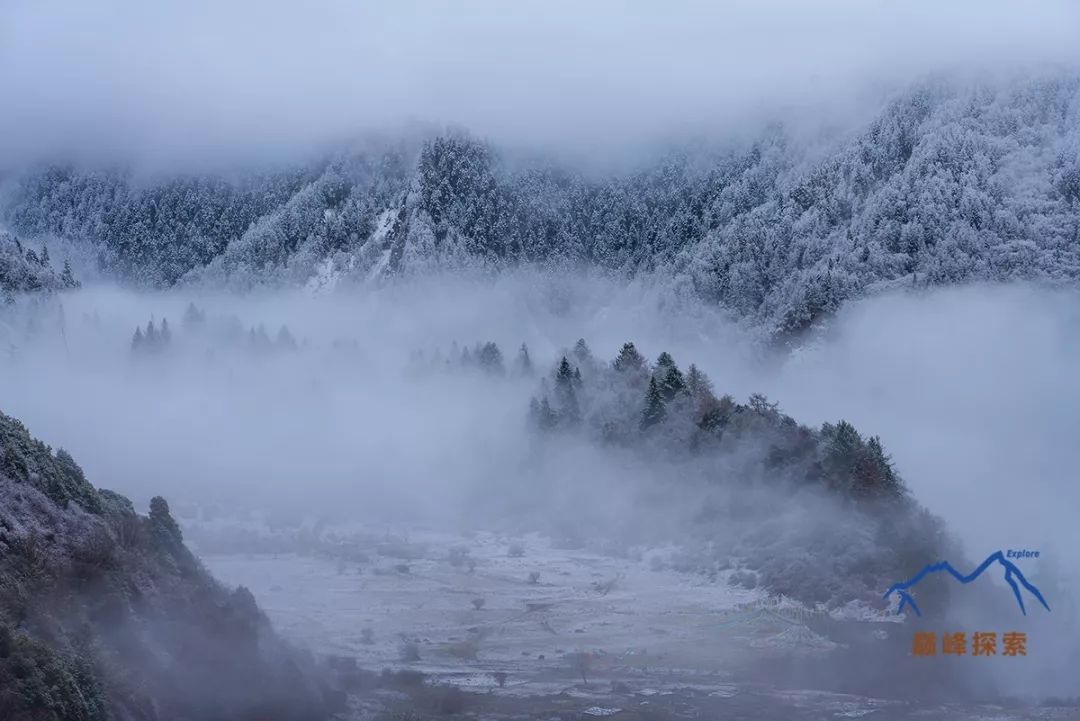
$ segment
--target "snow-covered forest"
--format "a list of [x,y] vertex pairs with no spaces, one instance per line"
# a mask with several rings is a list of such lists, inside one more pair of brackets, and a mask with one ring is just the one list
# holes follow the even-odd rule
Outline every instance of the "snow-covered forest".
[[681,291],[690,291],[776,333],[800,330],[850,299],[886,287],[1029,279],[1073,283],[1080,270],[1080,77],[1063,72],[998,82],[923,81],[894,96],[872,118],[854,128],[810,131],[793,124],[774,123],[747,141],[673,146],[654,152],[627,171],[591,171],[501,148],[463,131],[438,133],[421,140],[359,145],[308,164],[236,176],[190,175],[144,178],[130,171],[51,165],[10,180],[2,216],[13,232],[26,239],[59,238],[89,245],[103,270],[127,281],[154,286],[222,280],[244,288],[254,284],[323,284],[459,268],[497,269],[524,262],[564,268],[585,266],[619,274],[652,274]]

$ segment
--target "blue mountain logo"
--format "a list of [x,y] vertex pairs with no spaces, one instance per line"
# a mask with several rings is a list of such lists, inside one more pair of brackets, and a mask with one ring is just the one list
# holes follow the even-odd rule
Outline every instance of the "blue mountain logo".
[[909,579],[892,585],[884,595],[884,599],[889,599],[893,594],[897,594],[900,600],[898,613],[902,612],[906,606],[910,606],[917,616],[921,616],[921,612],[909,591],[928,575],[944,571],[962,584],[968,584],[980,577],[995,562],[1005,569],[1004,579],[1011,587],[1022,614],[1026,615],[1026,609],[1021,592],[1021,586],[1037,599],[1046,610],[1051,611],[1040,590],[1028,581],[1020,569],[999,550],[992,554],[971,573],[963,576],[947,561],[929,564]]

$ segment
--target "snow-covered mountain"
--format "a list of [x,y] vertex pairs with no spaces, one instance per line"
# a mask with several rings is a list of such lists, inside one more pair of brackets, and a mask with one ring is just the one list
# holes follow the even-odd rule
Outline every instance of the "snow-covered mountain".
[[789,124],[766,127],[752,142],[680,146],[617,173],[586,172],[552,160],[522,159],[518,154],[459,132],[347,150],[301,167],[224,177],[187,175],[147,180],[126,171],[51,165],[10,180],[2,217],[22,237],[55,236],[91,244],[105,270],[142,284],[167,285],[192,281],[328,285],[460,267],[498,269],[522,263],[595,267],[624,274],[655,273],[777,333],[803,329],[847,300],[884,287],[1023,279],[1073,282],[1080,273],[1080,78],[1064,72],[977,85],[948,81],[925,82],[890,100],[872,119],[844,132],[808,133]]

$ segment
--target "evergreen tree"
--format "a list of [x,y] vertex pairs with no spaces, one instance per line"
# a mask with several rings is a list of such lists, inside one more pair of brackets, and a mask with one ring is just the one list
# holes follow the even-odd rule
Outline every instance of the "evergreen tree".
[[180,549],[183,541],[181,529],[171,515],[169,506],[164,498],[157,496],[151,499],[148,520],[152,538],[157,542],[162,549],[172,552]]
[[896,473],[889,457],[885,452],[878,436],[871,436],[867,442],[867,452],[875,471],[876,478],[880,491],[887,495],[899,496],[904,493],[903,483]]
[[41,264],[46,267],[50,266],[50,257],[48,249],[47,244],[43,244],[42,249],[41,260]]
[[276,345],[278,349],[289,351],[296,350],[297,346],[295,339],[285,324],[283,324],[280,328],[276,338]]
[[686,376],[686,388],[690,395],[696,402],[700,403],[707,400],[715,400],[712,382],[695,364],[691,364],[688,369]]
[[249,344],[252,350],[258,353],[267,353],[273,349],[273,344],[267,332],[264,324],[260,323],[257,327],[252,328],[249,333]]
[[164,347],[169,345],[171,341],[171,331],[168,323],[167,318],[163,318],[160,331],[160,345]]
[[538,401],[534,396],[530,401],[530,410],[529,417],[531,425],[535,428],[544,431],[553,429],[557,424],[558,419],[546,396],[543,396],[542,400]]
[[515,373],[519,376],[531,376],[534,370],[526,343],[522,343],[514,367]]
[[572,353],[579,364],[584,364],[590,362],[592,359],[592,354],[585,340],[581,337],[576,343],[573,349]]
[[669,353],[663,351],[658,358],[654,373],[654,377],[658,382],[659,387],[665,401],[670,401],[686,389],[686,384],[682,374]]
[[637,350],[632,342],[627,342],[622,347],[618,355],[613,363],[615,370],[624,373],[633,373],[643,371],[645,364],[645,359]]
[[644,430],[663,422],[666,417],[666,405],[660,389],[656,381],[655,377],[650,378],[649,385],[641,418],[640,427]]
[[572,367],[567,358],[563,356],[554,376],[556,398],[560,420],[568,424],[573,424],[579,421],[581,416],[575,388],[576,387],[575,374],[576,369]]
[[189,302],[185,310],[182,320],[182,325],[185,330],[192,330],[202,325],[205,320],[205,313],[196,306],[193,302]]
[[541,423],[540,427],[545,430],[549,430],[555,427],[558,422],[558,416],[552,408],[546,395],[540,402],[540,417]]
[[157,350],[159,346],[159,335],[154,323],[153,318],[148,322],[144,337],[144,346],[147,350],[152,352]]
[[[822,427],[822,437],[824,444],[824,454],[823,467],[831,483],[836,487],[849,491],[855,487],[857,479],[856,475],[861,460],[865,457],[863,440],[854,426],[846,421],[842,420],[835,425],[825,423]],[[866,476],[865,466],[862,474]]]
[[144,342],[144,336],[141,328],[137,327],[134,333],[131,343],[131,350],[134,352],[140,352],[143,350]]
[[574,379],[574,369],[569,362],[566,356],[563,356],[555,372],[554,377],[556,388],[565,387],[572,387]]
[[61,276],[61,281],[64,287],[70,289],[79,288],[81,284],[74,276],[69,261],[65,259]]
[[478,366],[487,373],[494,375],[503,375],[505,371],[503,363],[502,353],[494,342],[487,342],[476,351],[475,360]]

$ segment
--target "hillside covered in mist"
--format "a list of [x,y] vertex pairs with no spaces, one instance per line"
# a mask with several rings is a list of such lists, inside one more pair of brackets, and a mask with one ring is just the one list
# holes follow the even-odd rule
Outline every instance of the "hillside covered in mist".
[[363,143],[307,165],[231,175],[140,175],[131,171],[52,165],[8,179],[2,218],[23,239],[63,239],[84,247],[106,273],[140,285],[165,286],[189,282],[225,282],[241,288],[259,284],[324,285],[457,268],[496,270],[526,262],[561,268],[585,266],[619,274],[651,274],[778,333],[804,328],[845,301],[890,285],[920,286],[982,280],[1034,279],[1073,282],[1080,273],[1080,81],[1073,74],[1048,74],[1006,82],[967,84],[956,81],[923,82],[896,96],[873,117],[853,129],[809,130],[796,122],[772,126],[739,141],[678,146],[649,156],[620,171],[589,171],[494,145],[462,131],[391,143]]
[[315,719],[329,716],[332,702],[323,681],[315,678],[314,662],[278,639],[247,589],[228,590],[215,581],[188,549],[164,499],[155,497],[146,516],[137,513],[129,499],[111,491],[94,489],[70,455],[36,440],[19,421],[0,413],[0,717],[8,721],[55,719],[66,721],[102,721],[106,719],[232,719]]

